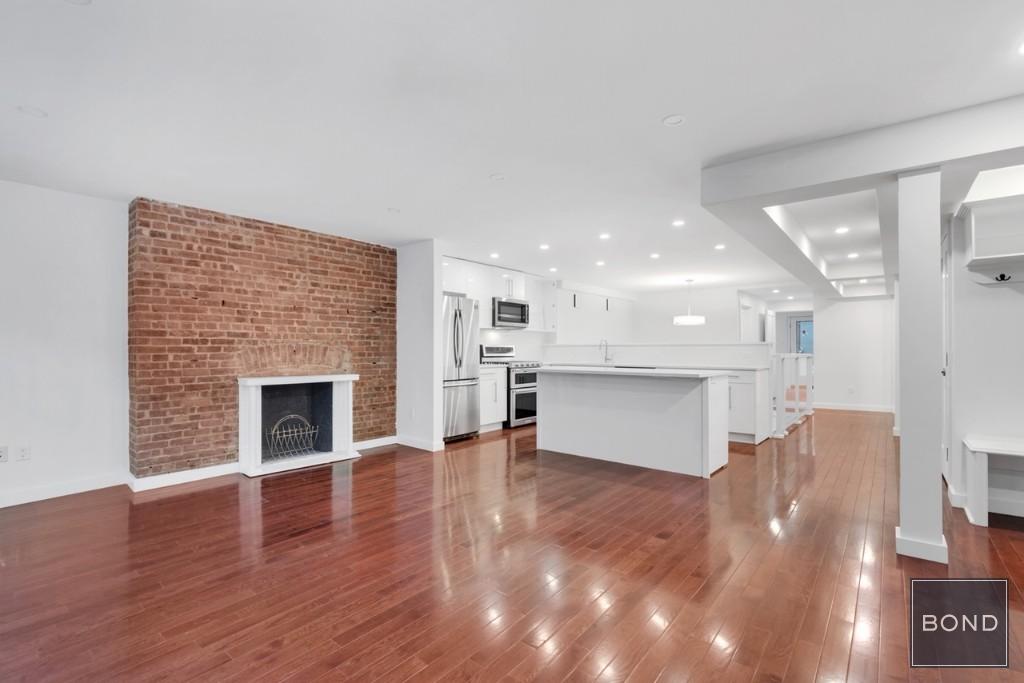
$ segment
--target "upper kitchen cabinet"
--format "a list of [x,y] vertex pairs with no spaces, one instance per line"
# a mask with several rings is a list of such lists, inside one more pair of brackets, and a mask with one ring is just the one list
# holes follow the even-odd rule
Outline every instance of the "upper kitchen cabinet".
[[534,276],[525,276],[525,298],[530,304],[530,323],[528,329],[532,331],[553,332],[557,331],[557,314],[558,310],[557,295],[557,282]]
[[492,277],[492,297],[502,297],[522,300],[526,300],[526,282],[527,276],[521,272],[495,268],[490,268],[493,272]]
[[442,275],[443,291],[461,293],[471,298],[479,300],[484,292],[489,290],[487,279],[489,275],[483,267],[470,262],[452,258],[444,258],[442,262]]
[[612,343],[628,343],[630,335],[632,302],[628,300],[576,290],[558,289],[557,316],[558,344],[595,344],[604,338]]
[[443,290],[461,293],[479,301],[480,325],[483,329],[492,327],[493,298],[497,297],[528,301],[530,305],[530,323],[527,329],[538,331],[553,331],[556,326],[554,293],[555,282],[512,270],[446,257],[443,261]]

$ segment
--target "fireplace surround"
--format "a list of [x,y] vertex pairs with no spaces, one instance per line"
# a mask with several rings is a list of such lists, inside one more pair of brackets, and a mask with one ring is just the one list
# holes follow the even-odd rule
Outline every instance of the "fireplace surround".
[[239,465],[242,473],[252,477],[359,457],[359,453],[353,447],[353,427],[352,412],[353,386],[360,376],[353,374],[239,378]]

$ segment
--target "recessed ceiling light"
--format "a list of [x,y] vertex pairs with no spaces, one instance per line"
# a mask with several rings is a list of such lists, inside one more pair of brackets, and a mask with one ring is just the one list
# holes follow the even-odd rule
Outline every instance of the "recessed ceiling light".
[[840,226],[835,229],[835,233],[838,234],[844,234],[849,232],[849,227],[845,226]]
[[685,226],[686,222],[682,219],[677,219],[673,221],[672,222],[672,226],[675,227],[681,227]]
[[494,252],[489,255],[491,259],[498,259],[500,256],[500,254],[496,252]]
[[449,262],[443,262],[443,266],[449,266]]
[[20,113],[33,118],[40,119],[46,118],[48,114],[46,111],[37,107],[26,105],[16,105],[16,110]]
[[505,181],[505,175],[501,173],[492,173],[489,177],[490,180],[495,181]]
[[723,250],[727,247],[726,246],[725,244],[716,244],[714,247],[715,250]]
[[865,284],[869,281],[865,278],[861,278],[859,281],[860,284]]
[[602,261],[598,261],[594,264],[597,266],[604,266],[606,262]]
[[684,116],[679,114],[674,114],[665,116],[662,120],[663,125],[670,127],[674,127],[682,125],[686,120]]
[[607,240],[611,238],[611,235],[607,233],[602,233],[599,235],[599,239],[603,240]]
[[780,291],[779,289],[773,289],[772,292],[773,294],[777,294],[781,292]]
[[388,212],[393,214],[397,214],[401,213],[401,209],[393,207],[389,207],[387,210]]
[[850,259],[855,259],[859,258],[859,254],[856,252],[851,252],[846,256]]
[[547,250],[550,248],[548,244],[540,244],[539,247],[542,250]]
[[558,269],[555,267],[551,267],[550,269],[549,267],[549,272],[557,272]]
[[790,295],[791,296],[787,296],[787,300],[793,300],[794,298],[794,296]]
[[660,254],[658,253],[651,253],[650,256],[651,259],[658,259],[660,258]]

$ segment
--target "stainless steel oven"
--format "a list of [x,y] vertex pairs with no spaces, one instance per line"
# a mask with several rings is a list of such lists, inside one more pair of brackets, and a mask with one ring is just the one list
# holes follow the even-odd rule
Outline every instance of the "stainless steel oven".
[[509,387],[508,404],[508,427],[514,427],[534,423],[537,419],[537,370],[541,364],[534,362],[514,362],[509,365],[508,383]]
[[534,386],[529,388],[515,389],[509,389],[509,427],[515,427],[528,424],[537,423],[537,388]]
[[529,305],[527,301],[501,297],[492,297],[492,326],[496,328],[506,327],[513,328],[525,328],[529,326]]

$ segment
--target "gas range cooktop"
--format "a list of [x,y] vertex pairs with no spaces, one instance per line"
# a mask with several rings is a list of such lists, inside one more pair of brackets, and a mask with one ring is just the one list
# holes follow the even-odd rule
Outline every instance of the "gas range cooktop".
[[510,360],[506,361],[496,360],[487,360],[481,362],[481,365],[499,366],[513,368],[513,369],[526,368],[541,367],[541,362],[537,361],[517,360]]

